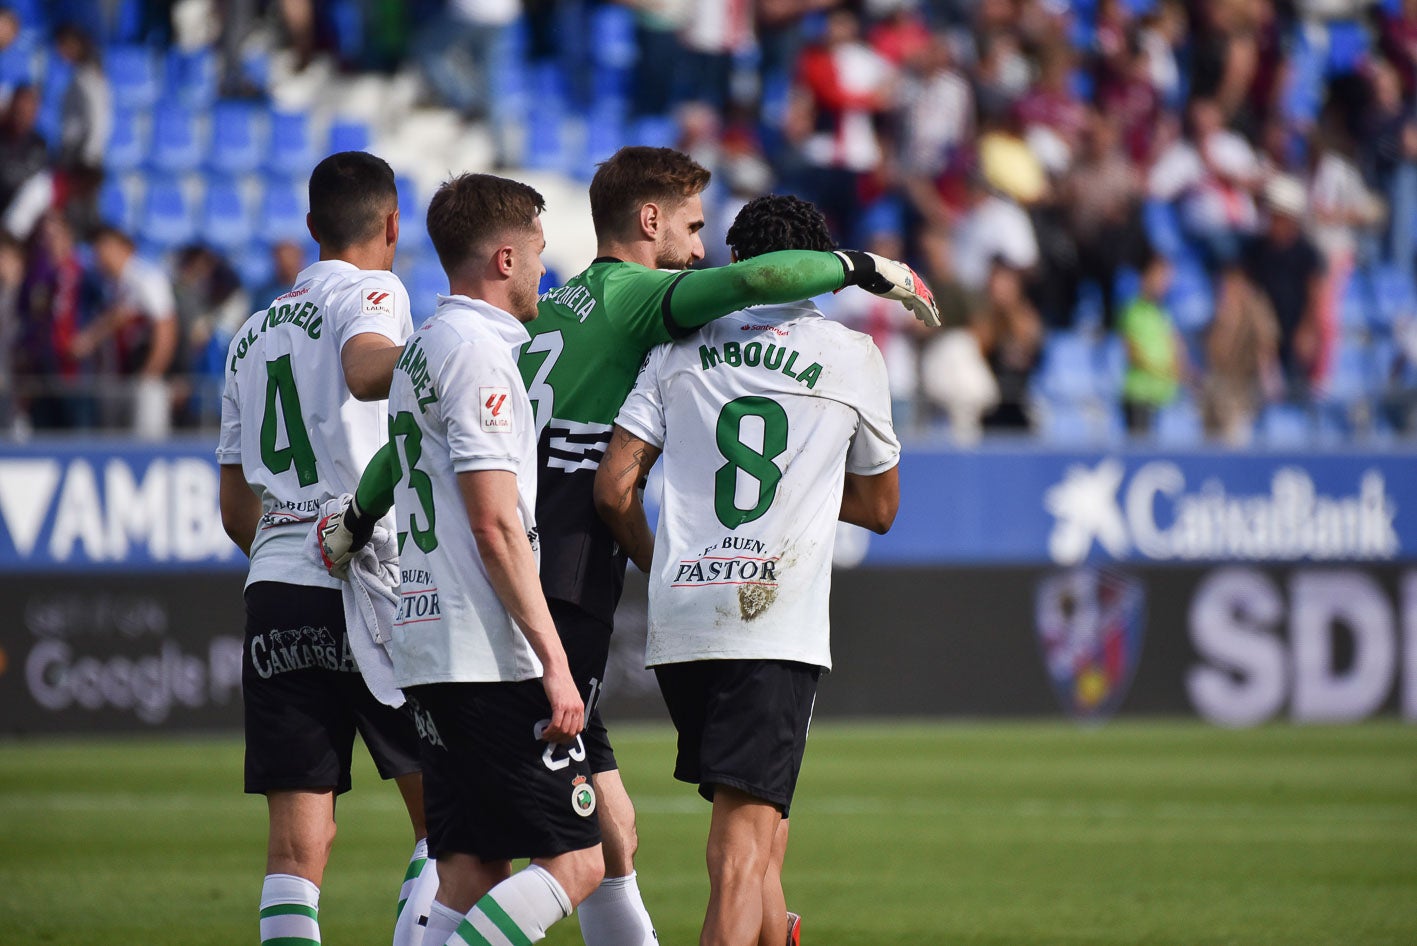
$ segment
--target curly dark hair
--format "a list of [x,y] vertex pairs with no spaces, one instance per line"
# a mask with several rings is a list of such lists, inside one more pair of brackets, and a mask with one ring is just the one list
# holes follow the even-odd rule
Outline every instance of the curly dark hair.
[[727,234],[726,242],[740,261],[766,253],[781,250],[834,250],[837,245],[833,239],[824,216],[813,204],[790,195],[768,195],[753,199],[740,210]]

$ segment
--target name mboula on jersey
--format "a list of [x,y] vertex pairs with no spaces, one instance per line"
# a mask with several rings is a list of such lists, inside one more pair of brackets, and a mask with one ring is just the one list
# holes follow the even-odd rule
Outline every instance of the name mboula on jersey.
[[537,441],[531,406],[515,362],[516,351],[528,341],[527,330],[512,315],[484,301],[461,296],[440,296],[436,312],[409,340],[394,372],[389,401],[389,426],[399,464],[399,478],[394,490],[396,525],[400,547],[400,608],[393,627],[390,651],[398,687],[448,682],[493,682],[525,680],[542,676],[542,665],[491,585],[471,529],[458,480],[459,473],[491,470],[512,472],[517,478],[518,512],[534,554],[539,554],[536,532]]
[[342,347],[354,336],[372,332],[400,345],[412,332],[409,298],[399,279],[391,272],[361,270],[345,261],[320,261],[301,271],[292,289],[249,318],[233,339],[227,355],[218,463],[241,465],[246,480],[261,499],[263,512],[253,544],[247,585],[262,580],[338,589],[340,582],[326,574],[305,549],[308,528],[326,499],[355,490],[364,467],[387,439],[385,402],[356,400],[345,383],[341,358]]
[[715,321],[691,338],[654,348],[615,423],[662,450],[664,492],[650,577],[648,665],[710,659],[784,659],[830,668],[828,604],[836,523],[846,471],[867,476],[886,472],[899,461],[900,447],[891,424],[889,395],[883,359],[869,337],[827,321],[811,302],[754,308]]

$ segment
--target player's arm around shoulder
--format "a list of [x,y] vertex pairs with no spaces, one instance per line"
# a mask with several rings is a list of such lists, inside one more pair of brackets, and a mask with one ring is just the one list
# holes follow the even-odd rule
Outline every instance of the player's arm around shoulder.
[[341,314],[341,323],[336,328],[345,383],[354,397],[362,401],[387,399],[394,368],[402,352],[402,345],[412,330],[410,303],[406,290],[396,276],[389,274],[368,274],[340,304],[350,310]]
[[569,742],[583,727],[584,706],[569,671],[568,662],[542,592],[534,554],[518,511],[518,485],[515,471],[500,469],[477,469],[457,473],[458,485],[478,551],[493,589],[543,665],[543,685],[552,709],[551,723],[542,737],[548,741]]

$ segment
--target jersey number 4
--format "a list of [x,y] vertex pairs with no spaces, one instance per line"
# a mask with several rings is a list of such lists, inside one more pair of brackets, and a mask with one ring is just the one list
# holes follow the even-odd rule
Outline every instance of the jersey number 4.
[[[310,486],[318,481],[317,463],[302,414],[299,396],[292,371],[290,354],[286,354],[266,363],[268,382],[266,390],[265,407],[260,434],[261,457],[267,468],[274,474],[284,473],[294,465],[300,487]],[[285,428],[287,447],[277,448],[281,425]]]
[[[786,412],[776,401],[760,396],[745,396],[730,401],[721,409],[716,426],[716,442],[719,452],[727,461],[715,474],[714,505],[717,519],[730,530],[765,515],[773,501],[783,472],[774,461],[787,449],[788,419]],[[757,483],[757,498],[753,504],[745,508],[738,505],[739,477],[741,471]],[[743,441],[744,418],[757,418],[761,424],[761,453]]]

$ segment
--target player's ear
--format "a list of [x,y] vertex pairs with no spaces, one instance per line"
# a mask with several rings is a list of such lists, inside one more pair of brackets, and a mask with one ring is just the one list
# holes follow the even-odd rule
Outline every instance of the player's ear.
[[656,202],[647,202],[641,206],[639,216],[639,224],[642,236],[655,240],[662,226],[662,209]]
[[515,250],[509,243],[498,248],[495,254],[494,259],[499,274],[504,277],[510,277],[513,271],[515,259]]
[[306,219],[307,229],[313,240],[318,244],[320,243],[320,238],[314,225],[312,213],[307,212]]
[[393,211],[386,216],[386,230],[385,235],[386,245],[392,246],[397,244],[399,236],[399,228],[400,218],[399,211],[396,207]]

